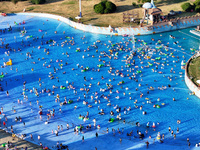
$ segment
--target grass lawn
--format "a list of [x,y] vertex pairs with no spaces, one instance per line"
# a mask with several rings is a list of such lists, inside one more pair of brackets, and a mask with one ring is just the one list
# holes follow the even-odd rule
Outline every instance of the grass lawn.
[[192,77],[192,81],[197,85],[199,84],[195,81],[200,80],[200,57],[196,57],[198,58],[191,60],[191,62],[189,64],[188,69],[188,73],[189,77]]
[[[132,6],[132,2],[136,2],[137,4],[137,0],[109,0],[116,4],[117,8],[117,12],[110,14],[96,14],[93,9],[93,6],[98,3],[102,1],[100,0],[82,0],[82,12],[83,16],[82,21],[84,24],[88,24],[102,26],[108,26],[110,25],[114,27],[125,26],[123,27],[138,26],[137,24],[124,24],[122,19],[123,15],[124,12],[133,11],[139,13],[139,17],[142,18],[143,16],[142,8],[136,8]],[[18,12],[22,12],[25,7],[28,12],[39,12],[55,14],[67,17],[75,18],[79,13],[79,5],[78,0],[46,0],[46,3],[42,5],[33,5],[28,1],[21,1],[16,4],[16,5],[11,2],[8,2],[4,1],[0,2],[0,12],[2,11],[8,13]],[[158,0],[154,2],[156,6],[162,10],[164,15],[168,14],[170,10],[178,11],[182,11],[181,7],[181,3],[182,4],[186,2],[193,2],[193,0]],[[182,16],[190,15],[190,13],[183,13],[179,15]]]

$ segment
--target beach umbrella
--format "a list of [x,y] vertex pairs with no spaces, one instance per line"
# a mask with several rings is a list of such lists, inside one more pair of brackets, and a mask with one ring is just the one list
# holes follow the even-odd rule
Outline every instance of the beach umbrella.
[[151,3],[147,2],[148,3],[144,3],[142,7],[146,9],[154,8],[153,7],[153,5]]

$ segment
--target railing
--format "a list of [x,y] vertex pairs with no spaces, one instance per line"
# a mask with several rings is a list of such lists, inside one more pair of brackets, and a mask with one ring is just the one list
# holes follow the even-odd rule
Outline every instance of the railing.
[[177,18],[168,20],[168,19],[152,24],[155,26],[167,25],[170,24],[170,21],[173,25],[173,23],[177,23],[187,21],[194,20],[198,18],[200,19],[200,14],[196,14],[196,15],[184,17],[178,18],[180,17]]

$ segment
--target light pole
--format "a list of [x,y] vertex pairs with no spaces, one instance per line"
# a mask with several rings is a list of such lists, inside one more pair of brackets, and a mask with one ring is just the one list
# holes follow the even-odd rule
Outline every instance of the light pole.
[[79,5],[80,17],[82,17],[81,6],[81,0],[79,0]]
[[148,15],[149,12],[148,10],[149,10],[147,7],[147,26],[148,24],[149,13]]
[[79,0],[79,9],[80,15],[79,15],[76,17],[74,18],[78,20],[78,22],[79,24],[82,17],[81,6],[81,0]]

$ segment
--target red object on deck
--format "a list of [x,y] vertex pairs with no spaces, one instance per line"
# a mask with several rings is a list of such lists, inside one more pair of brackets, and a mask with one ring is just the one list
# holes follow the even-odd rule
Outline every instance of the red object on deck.
[[5,13],[1,13],[2,16],[7,16],[7,14]]

